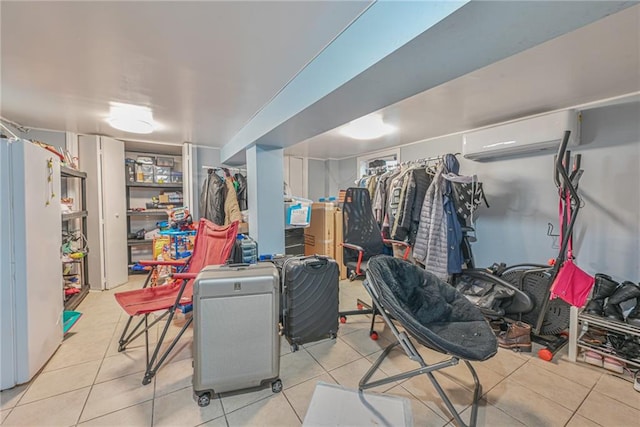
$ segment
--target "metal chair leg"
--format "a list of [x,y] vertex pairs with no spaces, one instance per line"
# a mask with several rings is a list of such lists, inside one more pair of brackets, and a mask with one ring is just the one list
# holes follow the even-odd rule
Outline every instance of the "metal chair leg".
[[171,342],[168,347],[163,353],[159,355],[160,350],[169,326],[174,315],[174,310],[172,310],[166,323],[160,338],[159,339],[151,359],[147,361],[147,366],[145,374],[143,378],[142,384],[145,385],[149,384],[156,373],[171,352],[177,344],[180,339],[193,320],[192,316],[187,320],[177,335]]
[[[433,374],[435,371],[459,364],[459,359],[455,357],[449,359],[432,365],[427,365],[426,363],[407,334],[398,330],[390,316],[380,304],[376,297],[375,291],[371,287],[365,280],[364,285],[372,298],[374,309],[381,315],[398,341],[388,346],[365,374],[359,384],[359,389],[363,390],[396,381],[413,377],[425,373],[436,390],[456,422],[460,426],[467,426],[463,421],[455,407]],[[371,382],[368,382],[382,362],[396,345],[400,345],[410,359],[416,361],[420,366],[419,368]],[[472,375],[475,384],[469,427],[475,427],[477,420],[477,406],[481,393],[481,386],[476,373],[469,361],[463,360]]]

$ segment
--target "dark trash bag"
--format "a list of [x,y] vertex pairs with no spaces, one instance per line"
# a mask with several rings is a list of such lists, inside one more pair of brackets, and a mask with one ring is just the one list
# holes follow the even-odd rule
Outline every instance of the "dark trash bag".
[[434,275],[406,261],[396,258],[382,255],[370,258],[367,279],[377,294],[377,298],[383,308],[387,311],[420,343],[437,351],[468,360],[486,360],[497,353],[497,341],[495,335],[480,311],[452,286],[440,280]]

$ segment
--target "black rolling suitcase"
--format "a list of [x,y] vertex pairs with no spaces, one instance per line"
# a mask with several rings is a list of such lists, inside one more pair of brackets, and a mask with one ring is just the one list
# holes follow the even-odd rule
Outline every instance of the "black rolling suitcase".
[[335,260],[322,256],[310,256],[306,257],[292,257],[285,260],[282,267],[281,279],[283,298],[282,316],[283,334],[291,345],[293,351],[297,351],[298,345],[319,340],[328,337],[335,338],[338,330],[338,298],[339,269]]

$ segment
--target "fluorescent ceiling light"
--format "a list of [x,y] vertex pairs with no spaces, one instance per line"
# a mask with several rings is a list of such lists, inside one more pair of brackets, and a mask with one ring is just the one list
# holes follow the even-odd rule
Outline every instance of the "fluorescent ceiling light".
[[157,127],[157,123],[154,122],[152,112],[150,108],[142,106],[111,102],[110,115],[107,121],[109,125],[116,129],[132,133],[147,134],[152,132]]
[[395,131],[397,128],[384,122],[381,115],[377,114],[372,114],[355,120],[344,126],[340,130],[340,134],[356,139],[363,140],[376,139],[391,133]]

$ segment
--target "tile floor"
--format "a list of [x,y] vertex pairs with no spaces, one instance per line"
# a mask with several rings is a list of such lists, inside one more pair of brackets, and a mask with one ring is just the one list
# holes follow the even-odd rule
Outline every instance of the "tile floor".
[[[317,381],[336,383],[355,389],[360,378],[393,337],[381,321],[377,327],[381,337],[376,343],[368,338],[369,318],[361,316],[353,316],[341,328],[337,339],[306,345],[293,354],[283,339],[281,362],[282,393],[273,394],[270,389],[219,397],[206,408],[199,408],[193,399],[191,386],[192,362],[191,345],[192,331],[187,332],[168,361],[149,385],[141,386],[145,354],[140,342],[119,354],[116,342],[127,318],[113,299],[113,291],[89,294],[78,309],[84,315],[40,374],[29,383],[0,393],[0,424],[32,426],[197,426],[301,426]],[[529,355],[502,350],[490,360],[474,364],[483,385],[483,396],[479,410],[478,425],[495,426],[640,426],[640,393],[633,390],[631,383],[595,368],[561,359],[552,363],[542,361]],[[451,417],[426,377],[414,378],[380,387],[374,391],[406,397],[411,401],[415,425],[438,426],[451,425]],[[444,389],[449,391],[455,407],[463,411],[463,418],[468,420],[472,383],[464,366],[459,365],[436,374]],[[394,374],[416,367],[402,352],[396,350],[380,367],[385,374]],[[349,310],[364,293],[360,282],[342,282],[340,305]],[[444,359],[442,355],[425,348],[419,348],[428,363]],[[132,276],[130,283],[117,290],[138,287],[142,276]],[[171,333],[178,332],[178,326],[172,326]]]

